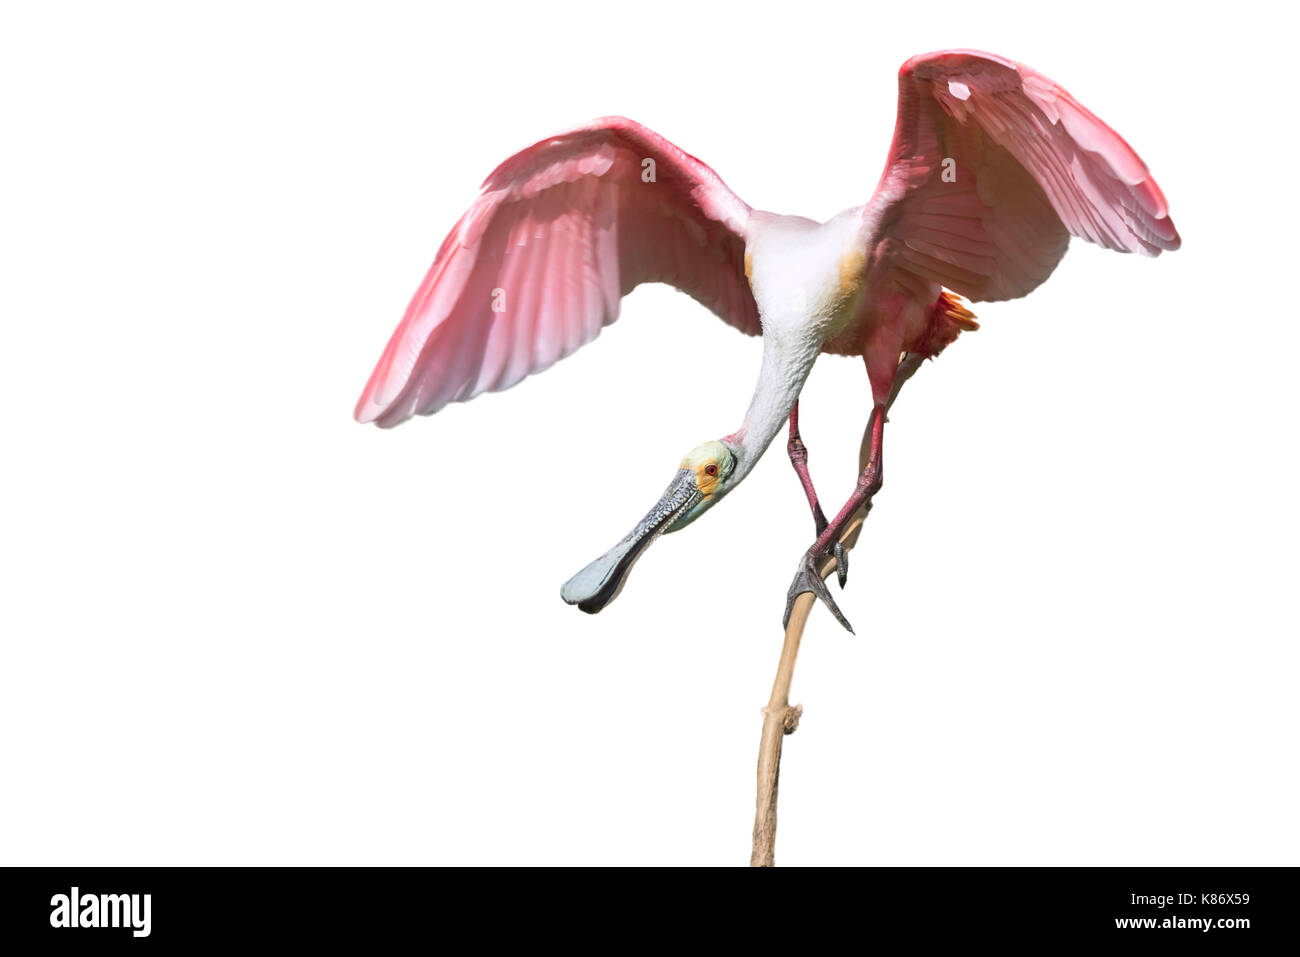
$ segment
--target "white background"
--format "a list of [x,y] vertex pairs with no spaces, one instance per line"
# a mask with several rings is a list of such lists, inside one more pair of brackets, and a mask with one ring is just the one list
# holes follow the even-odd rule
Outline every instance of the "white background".
[[[596,344],[521,387],[385,432],[352,422],[352,405],[442,237],[501,158],[548,133],[605,113],[631,115],[706,160],[751,206],[824,218],[870,197],[893,129],[898,64],[915,52],[965,45],[1017,58],[1057,79],[1135,145],[1169,197],[1185,249],[1152,261],[1076,244],[1048,284],[1023,301],[975,306],[982,324],[908,384],[886,435],[886,482],[854,560],[842,606],[859,631],[852,640],[819,608],[808,629],[792,696],[807,709],[781,768],[780,864],[1297,864],[1296,363],[1294,140],[1287,31],[1241,4],[1208,18],[1189,7],[919,4],[262,4],[9,5],[0,24],[3,514],[0,619],[0,864],[444,863],[448,864],[742,864],[748,857],[760,715],[778,658],[783,594],[812,527],[780,439],[744,487],[692,528],[653,547],[609,610],[587,617],[559,601],[559,584],[624,534],[658,496],[684,451],[741,424],[761,349],[666,287],[641,288]],[[804,433],[824,500],[848,494],[869,393],[858,360],[823,358],[804,393]]]

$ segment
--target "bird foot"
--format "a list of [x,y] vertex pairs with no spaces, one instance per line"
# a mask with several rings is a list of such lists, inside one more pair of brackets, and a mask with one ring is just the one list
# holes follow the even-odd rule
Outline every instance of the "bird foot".
[[[799,567],[787,593],[787,602],[783,619],[783,627],[787,627],[795,601],[799,595],[808,592],[824,602],[840,624],[853,635],[854,630],[832,597],[827,583],[819,573],[818,566],[820,557],[808,552],[802,557]],[[837,575],[841,589],[845,586],[847,579],[847,551],[841,543],[836,542],[831,550],[836,560]]]

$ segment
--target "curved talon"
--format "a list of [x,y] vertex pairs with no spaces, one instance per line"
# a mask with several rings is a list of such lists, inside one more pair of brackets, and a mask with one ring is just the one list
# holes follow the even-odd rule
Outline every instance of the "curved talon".
[[809,592],[823,601],[842,626],[853,635],[855,631],[842,613],[833,598],[825,581],[817,571],[816,563],[809,555],[805,555],[802,559],[798,570],[792,582],[787,595],[787,602],[782,626],[787,628],[795,600],[801,593]]
[[836,562],[836,570],[839,586],[843,590],[846,586],[848,574],[848,551],[841,542],[837,541],[834,545],[833,552]]

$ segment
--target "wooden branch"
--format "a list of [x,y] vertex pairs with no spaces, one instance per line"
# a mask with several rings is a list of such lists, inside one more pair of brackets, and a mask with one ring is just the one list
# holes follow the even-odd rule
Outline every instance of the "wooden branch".
[[[786,630],[776,676],[768,704],[763,710],[764,718],[757,769],[758,785],[750,866],[773,867],[777,816],[778,784],[783,738],[795,731],[802,713],[802,705],[789,706],[789,694],[795,663],[806,622],[815,602],[814,594],[804,593],[796,597]],[[847,551],[855,545],[870,507],[869,503],[849,521],[840,540]],[[864,469],[870,449],[870,424],[861,446],[859,470]],[[828,555],[817,568],[824,579],[836,568],[837,561]]]

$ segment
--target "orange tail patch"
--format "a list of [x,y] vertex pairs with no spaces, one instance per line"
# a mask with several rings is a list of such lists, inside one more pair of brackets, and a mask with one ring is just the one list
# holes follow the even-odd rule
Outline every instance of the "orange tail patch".
[[957,339],[963,331],[976,331],[979,325],[974,314],[964,307],[959,297],[943,289],[930,310],[927,331],[912,350],[928,357],[935,357],[945,348]]

